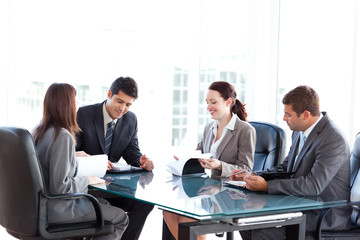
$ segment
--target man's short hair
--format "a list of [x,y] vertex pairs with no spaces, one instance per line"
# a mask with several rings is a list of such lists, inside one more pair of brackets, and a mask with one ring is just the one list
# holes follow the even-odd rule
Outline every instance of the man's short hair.
[[306,110],[310,112],[313,116],[319,116],[320,114],[320,104],[319,97],[315,90],[312,88],[308,86],[299,86],[294,89],[288,92],[284,97],[282,101],[283,105],[292,105],[292,107],[293,111],[297,113],[298,117]]
[[110,88],[112,94],[111,96],[118,93],[120,90],[126,94],[136,99],[138,98],[138,89],[137,84],[134,79],[133,79],[129,77],[119,77],[113,82]]

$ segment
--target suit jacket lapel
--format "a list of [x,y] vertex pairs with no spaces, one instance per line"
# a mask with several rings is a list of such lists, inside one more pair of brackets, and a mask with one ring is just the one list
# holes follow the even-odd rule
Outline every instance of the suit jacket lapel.
[[298,151],[300,139],[299,133],[297,133],[297,136],[295,141],[296,141],[293,146],[294,147],[296,147],[291,151],[290,155],[291,153],[289,160],[291,161],[289,165],[288,163],[287,171],[290,172],[292,172],[294,167],[294,162],[296,158]]
[[[313,131],[306,140],[303,146],[301,151],[298,154],[296,154],[293,160],[294,161],[295,161],[296,155],[298,155],[295,165],[292,170],[293,171],[295,172],[297,169],[300,163],[302,162],[305,155],[314,138],[314,136],[317,134],[313,134],[312,135]],[[300,137],[301,137],[299,133],[298,144],[296,145],[297,147],[297,151],[299,147]]]
[[[305,155],[309,148],[312,144],[312,142],[316,139],[318,135],[323,129],[328,120],[328,115],[327,117],[326,113],[322,113],[325,115],[323,117],[317,124],[311,132],[307,139],[306,140],[295,164],[294,172],[295,171],[296,171],[300,163],[302,162]],[[299,143],[299,139],[298,137],[298,141]],[[299,144],[295,145],[298,146],[298,145]]]
[[123,130],[126,129],[127,125],[127,122],[124,116],[119,119],[118,120],[115,126],[113,139],[112,142],[112,146],[110,152],[110,156],[116,149],[116,148],[120,143],[122,138]]
[[210,135],[210,137],[206,137],[202,139],[204,140],[203,147],[203,152],[205,152],[210,153],[211,151],[210,152],[210,147],[214,141],[215,137],[213,133],[213,127],[208,128],[210,129],[204,130],[206,131],[205,134],[206,136]]
[[103,110],[103,104],[100,104],[99,108],[96,113],[94,120],[93,118],[93,123],[96,130],[98,139],[100,144],[103,151],[104,153],[105,151],[105,145],[104,122],[102,108]]
[[216,153],[216,157],[218,160],[220,156],[224,149],[225,148],[232,137],[233,135],[233,130],[226,129],[228,130],[227,131],[224,137],[218,147]]

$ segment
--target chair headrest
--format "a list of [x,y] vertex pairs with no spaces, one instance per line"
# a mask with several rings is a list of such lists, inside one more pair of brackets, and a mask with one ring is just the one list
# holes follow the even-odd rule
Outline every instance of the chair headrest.
[[286,140],[286,135],[284,130],[280,127],[274,124],[264,122],[252,121],[249,123],[255,128],[256,132],[256,141],[254,161],[254,165],[253,170],[262,170],[273,167],[275,165],[281,163],[285,156]]
[[256,147],[255,152],[263,152],[267,151],[270,152],[276,149],[277,148],[283,148],[285,144],[282,142],[286,139],[284,130],[278,126],[273,124],[263,122],[259,122],[251,121],[253,122],[248,122],[255,128],[257,137],[256,142]]
[[360,159],[360,133],[358,133],[355,139],[354,145],[352,151],[352,155],[358,159]]
[[37,231],[37,214],[39,193],[43,191],[43,180],[32,137],[30,133],[26,129],[10,127],[0,127],[0,224],[7,229],[14,232],[19,232],[21,230],[24,234],[35,235]]

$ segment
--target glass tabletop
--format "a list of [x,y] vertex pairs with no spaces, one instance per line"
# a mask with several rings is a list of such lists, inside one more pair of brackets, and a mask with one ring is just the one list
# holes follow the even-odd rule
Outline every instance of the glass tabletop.
[[280,195],[272,195],[265,193],[248,191],[246,189],[227,186],[223,181],[228,179],[220,180],[209,178],[208,175],[198,176],[176,177],[169,174],[160,174],[152,172],[137,172],[133,173],[109,173],[105,175],[106,184],[100,185],[93,185],[91,187],[117,195],[126,197],[142,201],[156,205],[166,210],[174,212],[200,220],[205,219],[213,219],[243,217],[307,210],[338,206],[344,206],[347,200],[331,199],[326,199]]

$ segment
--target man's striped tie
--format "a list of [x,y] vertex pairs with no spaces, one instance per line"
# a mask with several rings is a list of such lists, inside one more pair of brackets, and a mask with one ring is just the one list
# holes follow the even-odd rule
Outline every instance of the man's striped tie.
[[114,121],[112,121],[108,123],[107,126],[108,127],[106,132],[105,141],[105,153],[108,154],[109,154],[111,146],[113,133],[114,125]]

